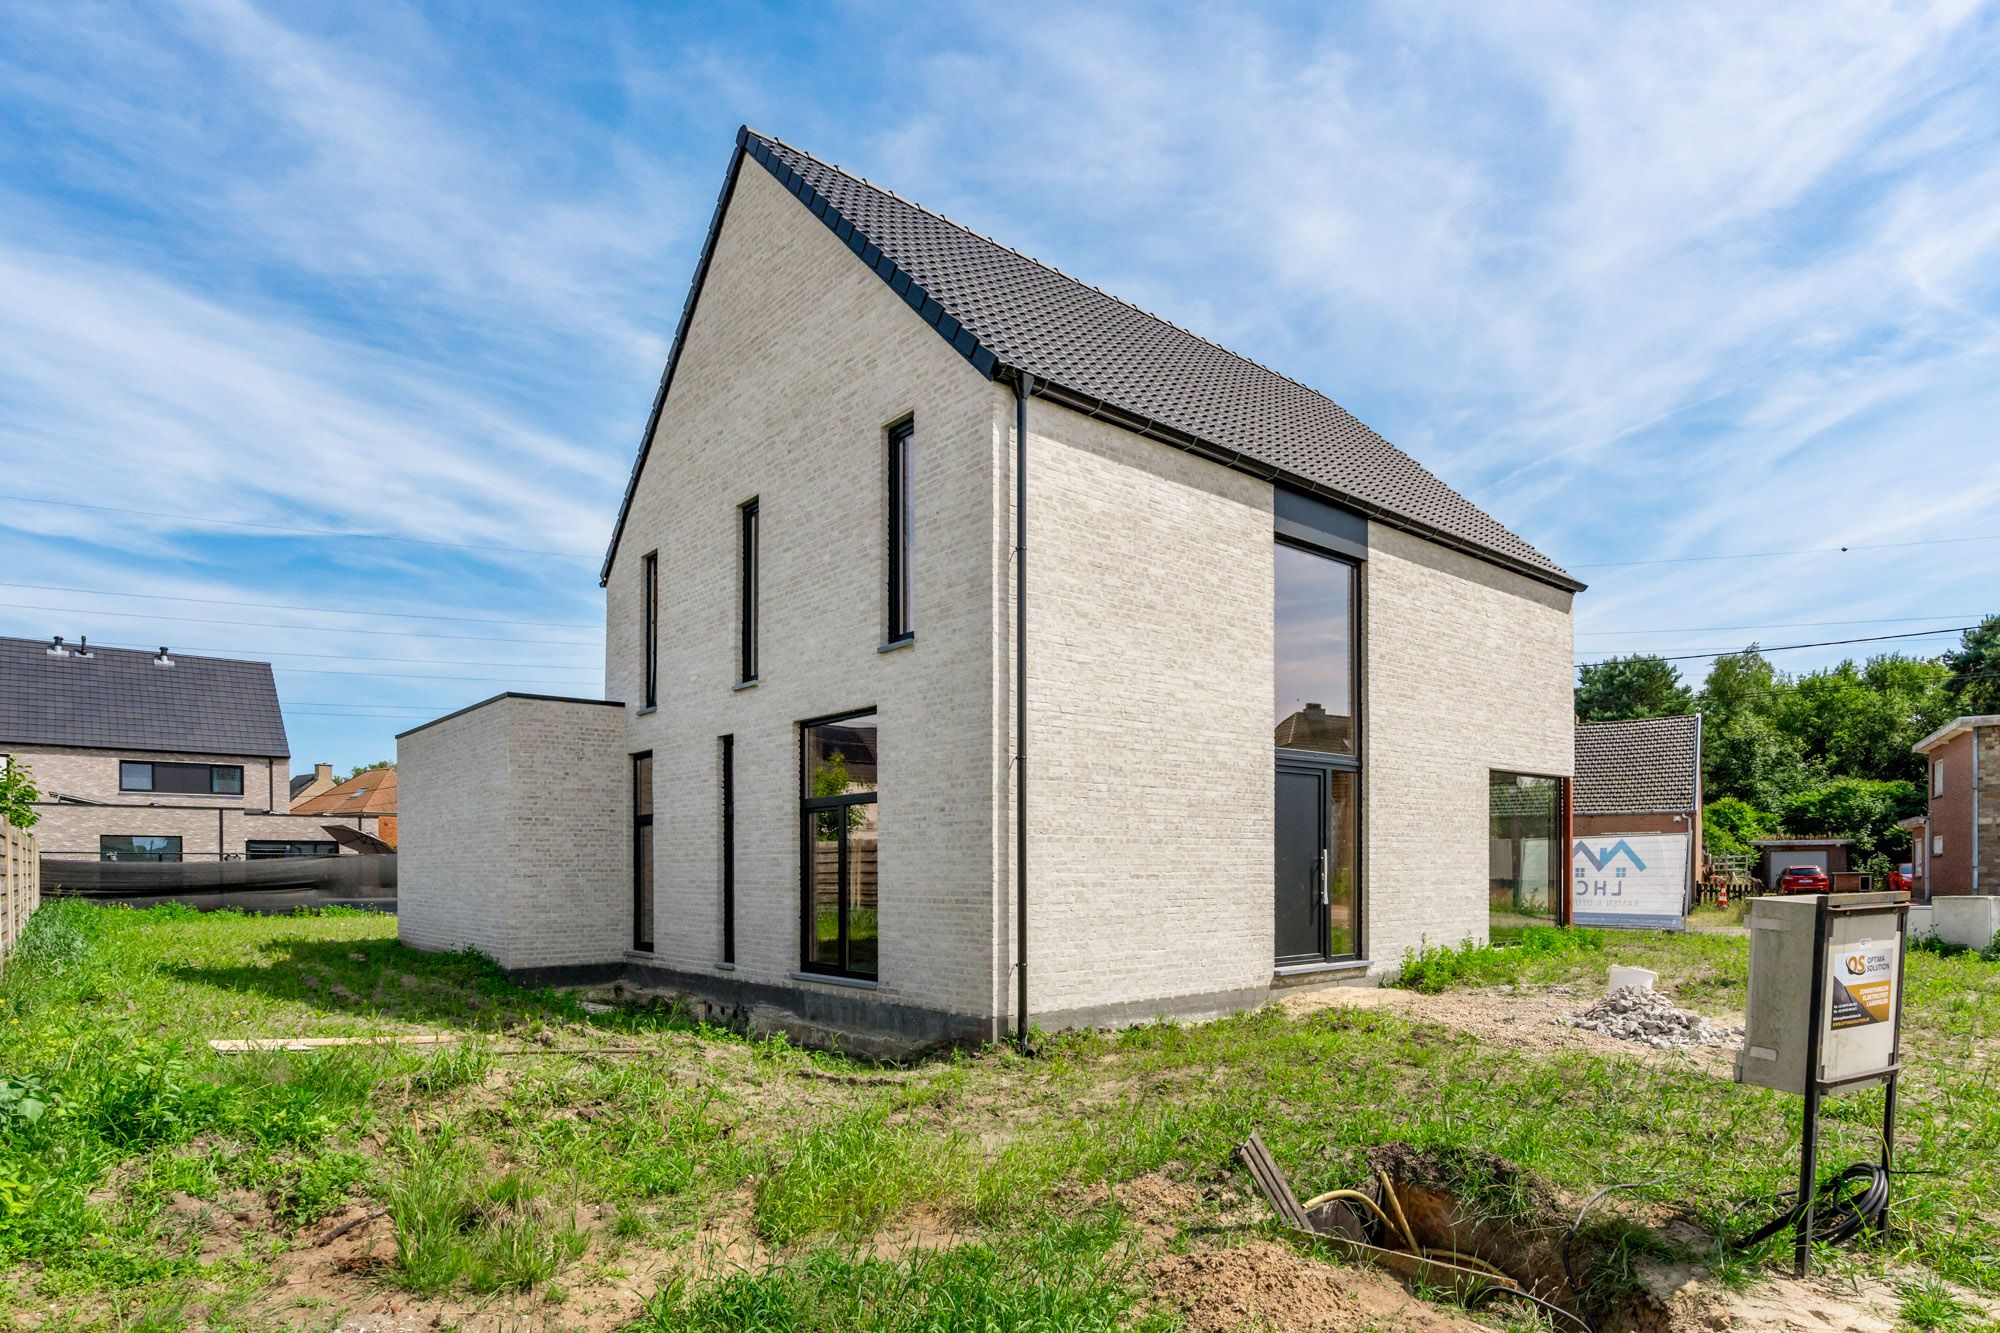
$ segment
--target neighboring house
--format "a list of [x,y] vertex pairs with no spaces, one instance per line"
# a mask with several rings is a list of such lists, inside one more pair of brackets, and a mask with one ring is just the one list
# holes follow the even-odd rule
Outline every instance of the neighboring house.
[[[292,807],[293,814],[321,817],[331,822],[336,819],[379,847],[367,848],[373,850],[392,850],[397,840],[397,816],[396,812],[397,772],[393,766],[366,770]],[[353,844],[358,851],[364,849],[357,839]]]
[[289,750],[271,669],[266,663],[65,644],[61,642],[0,637],[0,753],[27,766],[39,791],[37,836],[45,859],[187,861],[332,854],[338,847],[320,820],[291,816],[288,796]]
[[336,784],[330,763],[316,763],[311,773],[293,774],[290,780],[290,802],[295,809],[302,803],[332,789]]
[[[1702,823],[1702,720],[1696,715],[1579,723],[1575,726],[1575,767],[1573,793],[1573,831],[1579,839],[1626,839],[1627,845],[1655,848],[1645,859],[1661,887],[1648,893],[1656,915],[1666,913],[1669,882],[1680,882],[1683,910],[1692,905],[1705,854]],[[1605,878],[1578,853],[1572,859],[1575,893],[1583,894]],[[1617,920],[1621,909],[1600,897],[1585,906],[1580,898],[1576,909],[1602,920]]]
[[[509,693],[402,735],[401,937],[422,949],[478,947],[514,974],[551,983],[623,977],[792,1025],[905,1043],[998,1036],[1025,1015],[1046,1028],[1220,1012],[1265,1001],[1276,986],[1385,974],[1411,949],[1487,938],[1491,791],[1495,782],[1546,784],[1544,840],[1558,841],[1572,759],[1572,577],[1326,397],[800,152],[749,131],[740,135],[606,559],[606,702]],[[1017,737],[1017,671],[1025,673],[1025,746]]]
[[1753,844],[1760,856],[1761,876],[1766,887],[1775,887],[1777,879],[1785,869],[1795,866],[1814,866],[1835,877],[1850,874],[1852,843],[1850,839],[1831,837],[1773,837],[1755,840]]
[[1931,898],[1975,894],[2000,894],[2000,715],[1960,716],[1917,743],[1913,748],[1928,759],[1928,811],[1923,875]]

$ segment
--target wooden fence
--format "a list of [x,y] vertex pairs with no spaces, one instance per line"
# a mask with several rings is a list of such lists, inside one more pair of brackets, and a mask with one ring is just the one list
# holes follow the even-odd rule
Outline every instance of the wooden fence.
[[0,863],[4,863],[4,880],[0,880],[0,942],[0,958],[11,951],[41,899],[40,861],[36,837],[29,831],[0,822]]

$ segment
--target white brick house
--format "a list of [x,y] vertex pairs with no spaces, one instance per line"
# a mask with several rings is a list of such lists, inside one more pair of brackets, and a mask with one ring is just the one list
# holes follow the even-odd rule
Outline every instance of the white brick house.
[[[1489,889],[1488,802],[1495,781],[1567,780],[1572,768],[1571,597],[1582,585],[1326,398],[774,140],[741,133],[606,561],[606,703],[508,695],[402,736],[401,930],[418,947],[477,947],[526,978],[656,984],[791,1024],[896,1043],[998,1036],[1016,1024],[1024,884],[1029,1018],[1044,1027],[1219,1012],[1260,1002],[1277,986],[1379,975],[1415,945],[1485,937]],[[1025,709],[1016,626],[1017,421],[1027,420]]]

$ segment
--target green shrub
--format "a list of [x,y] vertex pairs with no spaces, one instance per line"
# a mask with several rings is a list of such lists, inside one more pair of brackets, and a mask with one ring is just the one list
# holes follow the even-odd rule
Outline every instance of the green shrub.
[[1543,926],[1526,927],[1516,942],[1503,946],[1466,944],[1406,951],[1401,971],[1390,985],[1431,995],[1458,985],[1495,984],[1515,979],[1529,961],[1539,958],[1602,950],[1602,936],[1590,929]]

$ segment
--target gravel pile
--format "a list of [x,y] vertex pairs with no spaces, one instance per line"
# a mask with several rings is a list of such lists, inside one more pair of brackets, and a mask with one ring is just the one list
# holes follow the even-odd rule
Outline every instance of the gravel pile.
[[1664,993],[1645,989],[1625,988],[1610,992],[1596,1003],[1567,1019],[1569,1025],[1662,1049],[1682,1049],[1733,1044],[1741,1040],[1742,1027],[1717,1027],[1699,1014],[1675,1007]]

